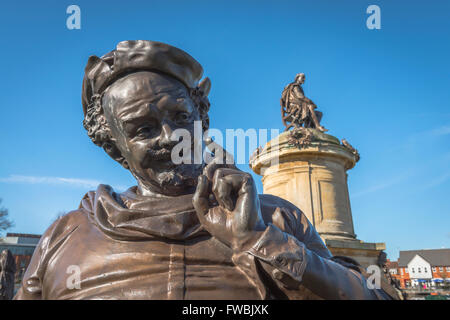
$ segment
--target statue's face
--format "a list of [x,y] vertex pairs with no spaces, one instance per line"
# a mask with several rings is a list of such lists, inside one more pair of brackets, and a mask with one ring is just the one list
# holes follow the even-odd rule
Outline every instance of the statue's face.
[[305,76],[302,74],[298,76],[297,77],[297,83],[302,84],[303,84],[305,80]]
[[201,120],[198,111],[190,97],[187,89],[180,81],[168,76],[146,71],[142,71],[128,75],[116,81],[106,90],[102,103],[104,113],[111,130],[111,134],[121,154],[125,159],[126,165],[138,181],[140,186],[154,193],[173,195],[191,192],[196,184],[196,180],[201,170],[201,165],[182,164],[176,165],[171,161],[171,150],[178,142],[172,141],[171,137],[174,130],[184,128],[190,132],[192,142],[194,131],[194,120]]

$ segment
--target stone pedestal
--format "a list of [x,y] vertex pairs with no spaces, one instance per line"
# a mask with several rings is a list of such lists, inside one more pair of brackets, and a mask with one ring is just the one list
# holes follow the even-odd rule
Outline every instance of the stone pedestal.
[[314,226],[334,255],[344,255],[354,258],[363,265],[375,264],[379,254],[384,248],[384,244],[368,244],[356,239],[353,222],[347,183],[347,171],[355,166],[358,159],[356,154],[349,148],[342,145],[336,137],[323,133],[315,129],[303,129],[308,131],[313,141],[305,146],[297,146],[292,143],[290,132],[284,132],[276,138],[267,143],[265,147],[256,151],[250,161],[250,167],[256,173],[262,175],[264,193],[276,195],[289,201],[302,210]]
[[350,257],[354,259],[359,262],[362,266],[366,268],[370,265],[374,265],[378,263],[378,258],[381,252],[386,249],[385,243],[368,243],[358,240],[349,241],[343,240],[325,239],[325,243],[331,252],[334,256],[345,256]]

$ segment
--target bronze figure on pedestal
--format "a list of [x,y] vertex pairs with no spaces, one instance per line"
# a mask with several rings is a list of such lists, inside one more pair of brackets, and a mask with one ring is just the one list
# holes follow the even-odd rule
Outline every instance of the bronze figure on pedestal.
[[320,124],[323,113],[317,110],[317,107],[313,101],[305,96],[302,86],[305,81],[305,73],[300,73],[296,75],[295,80],[284,88],[280,102],[281,106],[282,120],[286,128],[286,131],[292,128],[297,128],[301,127],[308,128],[316,128],[323,132],[329,131]]

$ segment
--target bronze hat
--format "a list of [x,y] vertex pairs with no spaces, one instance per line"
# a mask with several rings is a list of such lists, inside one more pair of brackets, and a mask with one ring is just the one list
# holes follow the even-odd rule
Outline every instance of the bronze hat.
[[82,96],[83,111],[86,116],[88,106],[91,102],[92,95],[100,94],[111,84],[120,77],[130,73],[144,70],[161,72],[174,77],[180,81],[190,89],[195,89],[198,85],[203,73],[203,69],[199,63],[187,53],[182,50],[164,43],[145,40],[131,40],[118,43],[116,49],[108,53],[100,58],[96,56],[90,57],[85,68],[85,73],[83,81]]

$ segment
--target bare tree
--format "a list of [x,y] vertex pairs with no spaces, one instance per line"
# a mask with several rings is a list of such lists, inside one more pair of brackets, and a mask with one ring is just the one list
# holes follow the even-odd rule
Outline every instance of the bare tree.
[[[0,233],[14,226],[14,224],[8,217],[8,209],[4,208],[5,207],[0,207]],[[0,206],[2,201],[2,200],[0,197]]]

